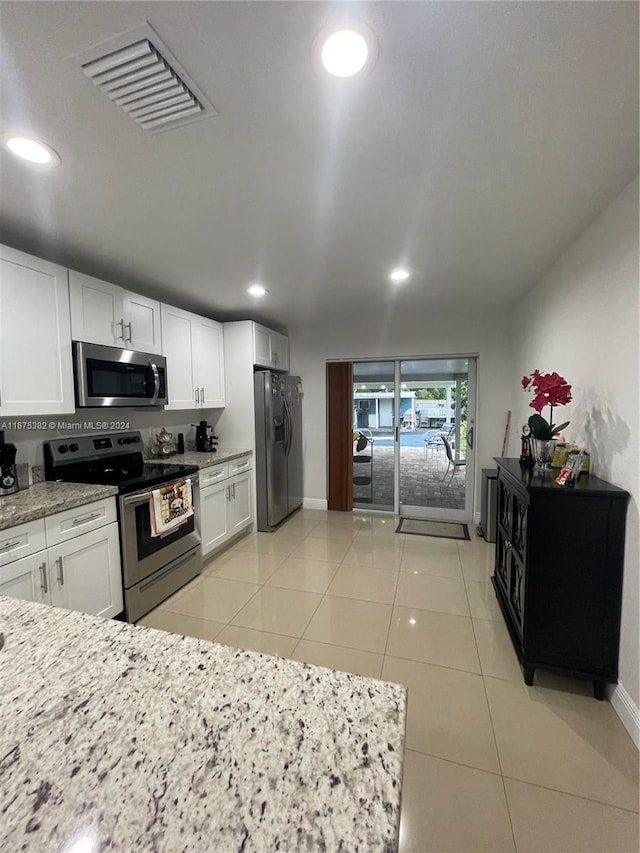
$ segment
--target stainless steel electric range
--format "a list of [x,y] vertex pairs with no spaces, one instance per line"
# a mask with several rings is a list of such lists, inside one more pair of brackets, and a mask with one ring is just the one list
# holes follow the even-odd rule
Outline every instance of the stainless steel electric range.
[[[144,463],[141,434],[137,431],[69,436],[44,443],[45,479],[118,486],[118,512],[126,620],[135,622],[199,573],[202,565],[200,538],[194,518],[198,510],[198,467],[188,465]],[[195,514],[178,527],[159,536],[151,536],[150,500],[152,491],[186,478],[191,480]]]

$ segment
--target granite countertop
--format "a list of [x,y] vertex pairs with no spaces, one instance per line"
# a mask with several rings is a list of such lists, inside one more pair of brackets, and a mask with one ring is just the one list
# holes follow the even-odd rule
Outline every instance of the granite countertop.
[[213,453],[209,453],[193,451],[187,451],[183,454],[177,454],[166,457],[157,457],[153,456],[147,461],[151,461],[162,464],[175,464],[196,465],[200,469],[223,463],[252,454],[251,450],[247,449],[224,447],[219,447],[217,451]]
[[393,851],[397,849],[406,697],[405,687],[358,676],[14,599],[0,598],[0,629],[5,639],[0,651],[0,691],[5,711],[0,734],[0,849],[32,851],[72,849],[132,851],[305,851]]
[[116,495],[118,491],[117,487],[111,486],[62,482],[43,482],[34,484],[29,488],[12,495],[0,497],[0,531],[23,523],[45,517],[62,511]]

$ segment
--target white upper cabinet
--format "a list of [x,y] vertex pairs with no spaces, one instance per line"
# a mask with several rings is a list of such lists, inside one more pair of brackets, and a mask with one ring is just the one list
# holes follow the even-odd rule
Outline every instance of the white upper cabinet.
[[124,346],[124,324],[122,304],[122,289],[110,283],[70,270],[69,277],[72,335],[73,339],[108,346]]
[[125,338],[125,346],[130,349],[157,354],[161,354],[162,350],[161,339],[161,314],[160,303],[147,297],[126,291],[123,291],[123,311]]
[[196,409],[196,385],[194,377],[193,360],[192,356],[193,344],[192,315],[188,312],[162,303],[161,309],[163,354],[167,360],[167,382],[168,402],[165,409]]
[[71,322],[73,339],[97,344],[138,350],[143,352],[160,353],[162,349],[161,342],[160,302],[129,292],[118,286],[78,272],[69,270],[69,279],[71,306]]
[[218,322],[163,304],[162,309],[162,328],[163,354],[167,360],[168,409],[220,408],[225,406],[224,358],[223,327]]
[[288,337],[253,322],[253,347],[254,365],[284,371],[289,371],[289,352]]
[[3,417],[71,413],[75,411],[74,398],[67,270],[59,266],[0,245],[0,413]]
[[199,402],[200,408],[221,408],[225,406],[224,355],[223,326],[219,323],[206,318],[195,316],[192,321],[193,339],[193,361],[196,386],[200,391]]

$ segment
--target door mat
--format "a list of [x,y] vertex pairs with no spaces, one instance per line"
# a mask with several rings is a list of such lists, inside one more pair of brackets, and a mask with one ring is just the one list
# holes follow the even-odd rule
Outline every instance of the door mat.
[[470,540],[468,525],[464,523],[459,523],[435,521],[407,518],[401,518],[398,526],[395,532],[443,538],[448,538],[460,540]]

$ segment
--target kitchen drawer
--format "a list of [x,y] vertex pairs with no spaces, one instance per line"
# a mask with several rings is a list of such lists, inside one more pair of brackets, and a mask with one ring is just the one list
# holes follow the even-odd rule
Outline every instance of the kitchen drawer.
[[116,503],[114,498],[107,499],[76,507],[72,509],[45,518],[46,532],[46,541],[48,547],[57,545],[74,537],[117,521]]
[[226,479],[230,476],[229,467],[227,463],[218,465],[202,469],[200,469],[199,476],[199,481],[200,489]]
[[244,471],[252,469],[252,457],[249,455],[233,461],[229,463],[229,476],[233,476]]
[[42,550],[46,547],[45,524],[45,519],[39,519],[0,531],[0,566],[4,565]]

